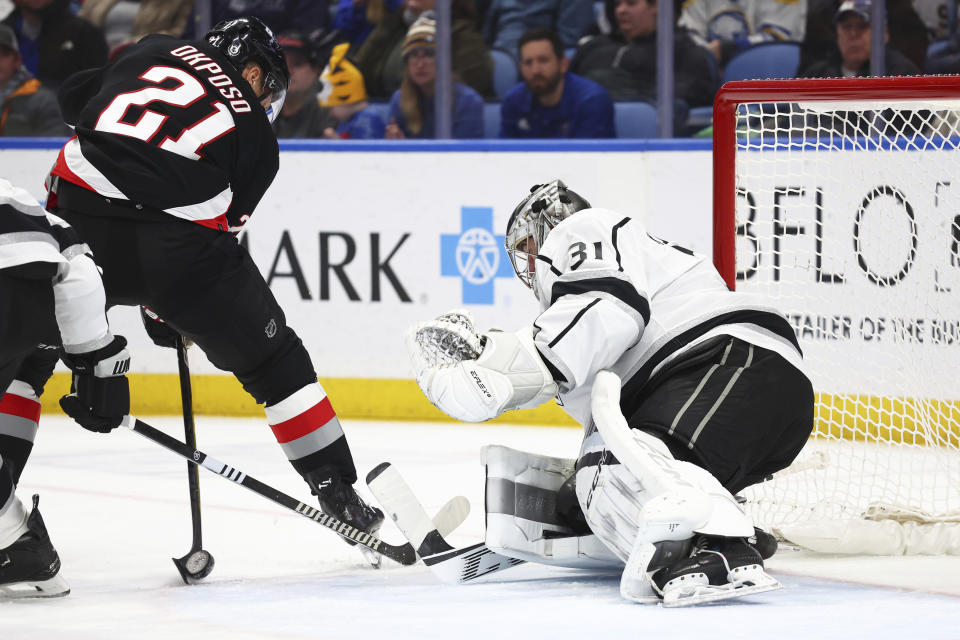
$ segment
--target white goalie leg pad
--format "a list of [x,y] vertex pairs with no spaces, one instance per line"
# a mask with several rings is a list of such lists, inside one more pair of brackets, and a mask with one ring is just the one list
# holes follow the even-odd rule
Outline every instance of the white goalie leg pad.
[[479,422],[491,419],[509,410],[536,407],[554,397],[558,391],[557,385],[538,352],[533,341],[533,327],[528,327],[516,332],[493,332],[483,335],[485,345],[477,360],[465,360],[455,365],[431,367],[424,370],[417,381],[429,400],[443,412],[462,421]]
[[596,376],[591,399],[592,416],[600,438],[620,464],[605,464],[603,455],[590,480],[578,478],[578,495],[590,528],[627,563],[627,569],[622,577],[621,590],[626,598],[647,602],[651,589],[646,571],[657,542],[686,540],[696,533],[740,537],[753,535],[753,521],[741,511],[732,495],[709,473],[696,465],[674,459],[665,444],[653,436],[629,427],[619,408],[620,380],[615,374],[603,371]]
[[587,568],[621,566],[622,562],[593,535],[578,535],[558,517],[557,506],[560,489],[574,471],[574,460],[539,455],[520,451],[497,445],[482,448],[482,460],[486,467],[486,531],[485,542],[488,548],[500,554],[533,562],[575,568]]
[[740,510],[734,498],[709,473],[693,464],[675,460],[661,441],[643,432],[631,430],[628,435],[636,444],[636,455],[642,464],[638,466],[635,459],[629,466],[622,463],[580,468],[577,480],[577,494],[589,525],[596,535],[625,562],[629,556],[639,533],[650,542],[687,539],[697,533],[728,536],[745,537],[753,534],[753,521]]
[[578,474],[578,495],[588,524],[593,532],[624,562],[628,560],[638,537],[651,543],[667,540],[684,540],[693,536],[696,530],[708,522],[712,510],[709,498],[700,491],[687,487],[677,486],[656,496],[647,489],[633,472],[623,464],[603,464],[597,467],[583,467]]

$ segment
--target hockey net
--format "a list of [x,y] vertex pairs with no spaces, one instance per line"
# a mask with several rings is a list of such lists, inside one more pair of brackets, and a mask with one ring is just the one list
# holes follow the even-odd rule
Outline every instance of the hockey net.
[[742,492],[748,511],[760,525],[795,543],[820,551],[859,553],[960,553],[960,76],[746,81],[726,84],[717,96],[714,109],[714,262],[731,287],[762,294],[785,314],[797,332],[816,395],[816,422],[812,438],[791,467]]

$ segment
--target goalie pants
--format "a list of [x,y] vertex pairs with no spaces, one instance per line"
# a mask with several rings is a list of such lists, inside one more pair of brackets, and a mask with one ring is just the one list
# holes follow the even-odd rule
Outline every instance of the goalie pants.
[[[303,476],[322,467],[334,468],[346,482],[356,482],[356,472],[349,447],[333,411],[320,388],[311,359],[297,334],[286,323],[285,315],[253,260],[232,234],[194,224],[162,213],[135,210],[129,204],[118,205],[90,191],[59,181],[56,214],[72,225],[93,251],[95,263],[101,267],[108,305],[147,305],[180,334],[196,343],[216,367],[233,373],[256,402],[270,407],[298,393],[292,405],[303,406],[302,414],[288,416],[302,437],[291,446],[285,443],[284,450],[296,470]],[[324,404],[320,410],[301,400],[304,394]]]
[[664,441],[676,459],[693,463],[706,469],[733,494],[787,467],[796,458],[813,429],[814,395],[809,379],[777,353],[729,336],[721,336],[700,345],[656,375],[636,398],[622,398],[621,403],[628,425],[648,432]]

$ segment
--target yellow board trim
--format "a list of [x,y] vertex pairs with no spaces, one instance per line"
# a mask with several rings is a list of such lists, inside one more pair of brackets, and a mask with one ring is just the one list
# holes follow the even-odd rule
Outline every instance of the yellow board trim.
[[[331,399],[334,408],[340,417],[350,419],[420,421],[453,421],[426,400],[413,379],[321,378],[321,382]],[[193,374],[191,380],[195,415],[264,417],[264,411],[243,389],[233,376]],[[182,409],[178,375],[174,374],[128,374],[131,390],[131,412],[135,415],[179,415]],[[546,404],[536,409],[512,412],[491,422],[553,426],[579,426],[555,404]],[[57,399],[68,392],[70,380],[68,373],[56,373],[47,384],[41,402],[43,412],[61,412]]]
[[[848,440],[889,442],[898,444],[940,446],[960,448],[960,401],[920,400],[859,395],[834,395],[817,393],[817,437]],[[453,421],[427,401],[412,379],[325,378],[320,380],[329,395],[339,416],[351,419],[449,422]],[[191,376],[195,415],[264,417],[263,411],[232,376],[195,374]],[[179,380],[177,374],[130,374],[132,413],[136,415],[179,415],[181,411]],[[549,402],[536,409],[511,412],[491,422],[502,423],[574,427],[579,426],[558,406]],[[57,372],[48,383],[41,402],[44,412],[61,412],[57,401],[69,389],[69,374]],[[926,431],[921,425],[922,416],[935,426]]]
[[835,395],[817,394],[816,434],[820,437],[856,441],[867,441],[922,446],[941,446],[955,449],[960,448],[960,401],[952,401],[906,398],[896,398],[861,395]]

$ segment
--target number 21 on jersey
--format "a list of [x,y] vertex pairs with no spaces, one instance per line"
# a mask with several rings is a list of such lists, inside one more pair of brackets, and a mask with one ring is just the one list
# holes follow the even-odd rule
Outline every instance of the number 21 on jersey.
[[[171,79],[180,83],[178,87],[168,88],[152,86],[116,96],[101,114],[95,126],[95,130],[137,138],[146,142],[155,136],[169,116],[146,109],[138,121],[133,124],[122,121],[131,106],[145,106],[153,102],[160,102],[180,107],[187,107],[206,95],[206,90],[199,80],[186,71],[168,66],[154,66],[141,75],[141,79],[158,84]],[[227,106],[219,102],[212,102],[214,112],[183,130],[177,138],[165,137],[159,144],[160,148],[194,160],[199,160],[201,148],[232,130],[235,124]]]

